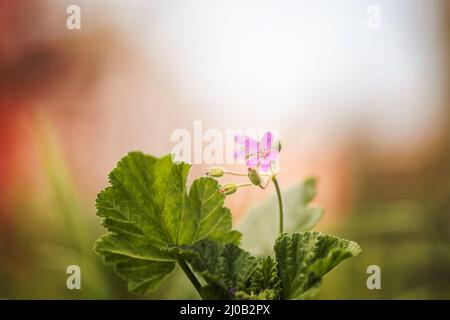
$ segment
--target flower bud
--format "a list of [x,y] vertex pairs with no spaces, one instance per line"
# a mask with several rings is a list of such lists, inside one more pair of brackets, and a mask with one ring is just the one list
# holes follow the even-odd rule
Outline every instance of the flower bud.
[[276,150],[279,152],[281,152],[281,145],[280,141],[277,141],[274,148]]
[[207,175],[213,177],[222,177],[224,174],[224,169],[220,167],[212,167],[210,168],[209,168],[206,174]]
[[235,193],[237,189],[237,184],[235,183],[228,183],[224,185],[223,185],[220,190],[225,195],[229,195]]
[[261,178],[257,170],[256,170],[252,168],[248,168],[248,177],[249,179],[254,185],[259,186],[261,183]]

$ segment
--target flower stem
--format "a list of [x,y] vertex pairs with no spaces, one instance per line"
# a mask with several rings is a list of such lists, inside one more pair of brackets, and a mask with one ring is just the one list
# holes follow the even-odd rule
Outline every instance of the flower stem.
[[275,176],[272,176],[272,180],[274,184],[275,187],[278,200],[279,214],[279,232],[280,234],[283,233],[283,219],[284,221],[283,213],[283,209],[282,198],[280,188],[277,180]]
[[179,264],[181,268],[189,279],[196,290],[200,297],[201,299],[201,285],[199,281],[192,271],[191,270],[187,263],[183,260],[182,259],[178,259],[178,264]]
[[239,188],[240,187],[244,187],[253,186],[253,184],[251,183],[240,183],[242,184],[238,184],[237,187]]
[[[238,172],[226,170],[225,169],[224,174],[227,174],[237,176],[248,176],[248,172]],[[272,176],[272,174],[264,173],[258,173],[262,176]]]
[[237,176],[247,176],[248,174],[249,173],[238,172],[226,170],[225,169],[224,174],[227,174]]

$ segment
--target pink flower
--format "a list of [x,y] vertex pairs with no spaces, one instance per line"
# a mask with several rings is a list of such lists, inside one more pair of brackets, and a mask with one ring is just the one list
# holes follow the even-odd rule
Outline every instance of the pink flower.
[[264,172],[268,171],[271,167],[271,164],[275,162],[278,156],[278,152],[276,149],[276,147],[273,134],[269,132],[266,132],[260,141],[250,138],[244,135],[235,135],[235,141],[238,146],[238,149],[235,153],[235,159],[240,159],[244,158],[246,161],[246,165],[250,168],[256,169],[259,168]]

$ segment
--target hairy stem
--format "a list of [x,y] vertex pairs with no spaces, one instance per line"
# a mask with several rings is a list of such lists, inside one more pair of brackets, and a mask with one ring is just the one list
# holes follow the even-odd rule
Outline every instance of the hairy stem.
[[178,263],[183,271],[189,279],[192,284],[201,298],[201,285],[199,281],[192,271],[188,265],[184,260],[180,259],[178,259]]
[[283,214],[283,208],[281,192],[278,182],[275,176],[273,176],[272,179],[273,182],[275,187],[278,201],[279,213],[279,232],[280,234],[283,233],[283,223],[284,219]]

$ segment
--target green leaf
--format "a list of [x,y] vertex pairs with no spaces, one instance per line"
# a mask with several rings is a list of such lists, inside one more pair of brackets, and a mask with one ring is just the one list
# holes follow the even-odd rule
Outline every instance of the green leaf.
[[130,292],[145,293],[156,289],[173,268],[177,257],[171,253],[160,249],[169,245],[188,245],[204,239],[213,239],[218,241],[238,243],[241,234],[231,230],[231,215],[229,210],[224,207],[224,195],[220,192],[218,182],[210,178],[202,178],[195,180],[188,195],[186,188],[186,180],[190,166],[185,163],[174,164],[169,155],[161,158],[157,158],[138,152],[132,152],[119,161],[117,166],[109,175],[110,186],[99,194],[96,201],[97,215],[102,218],[102,224],[109,232],[96,241],[95,250],[104,257],[106,263],[113,265],[118,274],[128,281]]
[[[271,255],[273,248],[273,244],[278,236],[277,228],[278,222],[278,210],[277,197],[273,195],[261,205],[251,208],[238,228],[245,236],[242,240],[242,247],[254,254],[261,255]],[[323,209],[319,207],[309,205],[314,198],[316,193],[316,179],[310,178],[288,189],[282,193],[285,221],[284,226],[287,233],[306,231],[311,229],[319,221],[323,214]]]
[[[216,241],[204,240],[189,246],[166,248],[170,251],[179,250],[179,254],[189,262],[195,272],[202,276],[207,283],[206,289],[210,295],[209,298],[225,298],[222,295],[226,293],[227,298],[231,298],[233,294],[238,288],[243,288],[248,281],[258,261],[248,253],[237,246],[233,244],[224,244]],[[212,297],[211,292],[216,292]],[[220,292],[219,297],[216,293]]]
[[246,286],[236,293],[236,296],[241,299],[252,300],[275,300],[280,298],[281,284],[278,274],[277,262],[270,256],[258,258],[258,262],[248,281]]
[[139,255],[132,255],[132,252],[137,252],[136,248],[125,248],[119,244],[124,243],[125,239],[119,239],[110,235],[106,235],[97,241],[95,248],[98,253],[104,256],[105,262],[114,266],[116,272],[124,279],[128,281],[128,287],[131,292],[142,294],[155,290],[173,269],[175,265],[174,262],[165,262],[156,260],[155,256],[152,252],[148,253],[144,251]]
[[251,300],[272,299],[280,298],[281,282],[278,276],[277,263],[271,256],[256,258],[233,244],[224,244],[209,240],[205,240],[197,243],[191,246],[187,246],[167,248],[168,251],[178,250],[183,258],[189,261],[194,271],[200,275],[205,279],[207,285],[202,288],[202,297],[210,299],[227,299],[234,298]]
[[263,292],[265,294],[271,294],[265,298],[269,299],[278,299],[281,289],[281,282],[278,276],[278,271],[277,262],[271,256],[267,256],[260,259],[250,279],[250,285],[248,290],[252,293],[255,293],[259,294]]
[[177,244],[189,244],[206,238],[227,243],[230,242],[235,243],[239,243],[241,234],[236,231],[230,231],[232,227],[232,218],[230,210],[224,206],[224,201],[225,197],[219,190],[219,185],[216,179],[202,177],[195,180],[191,186],[187,200],[186,209],[186,213],[183,217],[183,224],[180,232],[182,235]]
[[361,250],[357,243],[347,240],[341,239],[328,235],[324,235],[318,232],[306,232],[302,233],[295,233],[290,236],[284,234],[279,237],[275,244],[275,252],[278,265],[278,273],[281,280],[282,288],[282,299],[303,299],[310,298],[313,294],[317,292],[322,277],[340,263],[346,259],[359,254]]

